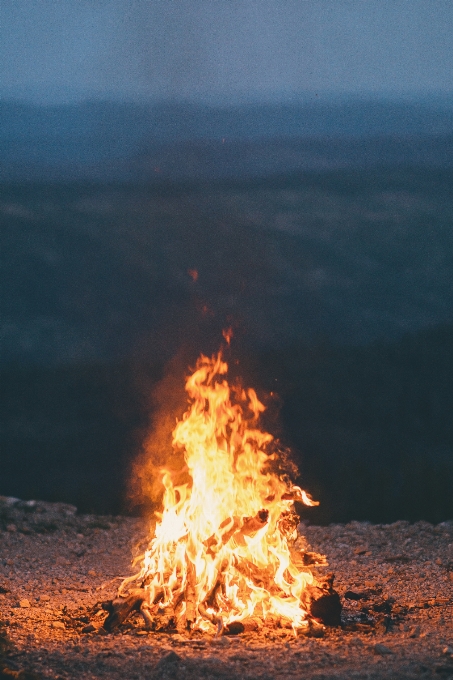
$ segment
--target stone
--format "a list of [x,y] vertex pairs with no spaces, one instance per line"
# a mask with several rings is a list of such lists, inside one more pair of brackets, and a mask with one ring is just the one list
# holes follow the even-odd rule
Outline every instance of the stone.
[[181,658],[175,651],[171,651],[160,659],[156,665],[155,670],[158,671],[171,671],[176,668],[176,666],[181,662]]
[[52,621],[52,628],[61,630],[65,630],[65,626],[63,622],[58,621],[54,621],[53,623]]
[[31,606],[30,601],[27,599],[23,599],[19,601],[19,607],[22,608],[30,608]]
[[83,627],[81,632],[85,634],[93,632],[97,629],[96,628],[92,623],[88,623],[90,624],[86,625]]
[[382,644],[378,643],[374,645],[373,649],[375,654],[380,655],[390,655],[394,653],[390,648]]

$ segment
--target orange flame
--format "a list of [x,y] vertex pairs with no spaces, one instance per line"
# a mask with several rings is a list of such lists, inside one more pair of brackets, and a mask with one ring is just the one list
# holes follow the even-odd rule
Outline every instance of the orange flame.
[[163,509],[156,517],[154,533],[142,560],[140,572],[126,582],[139,581],[146,592],[146,599],[150,614],[168,610],[178,624],[208,630],[253,616],[263,619],[277,616],[295,629],[307,626],[304,593],[313,581],[313,576],[294,549],[298,519],[293,510],[294,501],[317,505],[306,492],[271,471],[271,462],[276,456],[268,451],[273,436],[258,429],[258,418],[265,409],[253,389],[231,388],[226,379],[227,366],[220,352],[211,358],[201,355],[195,370],[185,381],[190,406],[173,431],[173,447],[183,451],[190,482],[176,485],[169,469],[162,469]]

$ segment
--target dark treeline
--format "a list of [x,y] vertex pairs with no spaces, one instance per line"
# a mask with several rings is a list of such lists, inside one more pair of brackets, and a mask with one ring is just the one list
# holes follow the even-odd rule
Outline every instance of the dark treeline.
[[[320,508],[302,511],[304,516],[314,522],[347,521],[351,519],[390,522],[398,519],[440,521],[453,517],[453,325],[447,325],[411,334],[398,341],[377,343],[357,348],[338,348],[325,344],[289,348],[241,358],[240,368],[247,383],[253,382],[262,397],[271,390],[279,396],[271,399],[265,423],[292,450],[301,472],[300,482],[321,502]],[[162,368],[144,363],[115,362],[58,367],[6,368],[2,371],[1,411],[3,423],[1,489],[3,494],[72,502],[81,510],[108,513],[133,510],[126,497],[132,461],[138,454],[152,417],[151,390],[162,375]]]
[[298,348],[268,357],[268,364],[278,378],[277,384],[285,385],[281,414],[282,430],[295,449],[301,472],[301,480],[321,501],[320,507],[305,514],[312,520],[321,522],[359,520],[390,522],[398,519],[439,521],[453,517],[453,344],[453,325],[435,328],[407,336],[395,343],[375,343],[367,347],[334,349],[329,346],[308,350]]

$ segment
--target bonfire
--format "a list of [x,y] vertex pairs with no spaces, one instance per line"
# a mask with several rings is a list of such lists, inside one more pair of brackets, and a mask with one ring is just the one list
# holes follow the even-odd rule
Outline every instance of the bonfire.
[[183,454],[184,468],[176,472],[167,467],[160,470],[163,491],[162,508],[155,516],[148,547],[138,560],[139,572],[122,582],[117,599],[104,605],[109,614],[103,626],[109,631],[122,623],[133,610],[139,610],[148,629],[159,631],[199,631],[219,635],[259,629],[263,624],[293,628],[295,634],[306,632],[323,623],[338,625],[341,606],[330,577],[315,576],[316,569],[327,564],[325,557],[308,551],[306,542],[298,530],[299,520],[294,504],[318,505],[302,488],[293,484],[287,475],[277,472],[278,449],[271,435],[259,428],[260,416],[265,409],[255,391],[227,381],[228,367],[221,351],[212,357],[200,356],[194,371],[185,382],[190,406],[173,431],[173,447]]

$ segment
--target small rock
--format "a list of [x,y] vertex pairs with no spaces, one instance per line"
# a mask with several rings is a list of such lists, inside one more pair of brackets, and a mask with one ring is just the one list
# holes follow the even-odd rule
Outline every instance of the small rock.
[[33,511],[35,510],[37,505],[37,501],[35,500],[27,500],[29,501],[24,501],[21,503],[21,507],[22,507],[28,511]]
[[449,580],[453,582],[453,571],[449,571],[451,572],[448,572],[448,576]]
[[83,627],[81,632],[84,633],[90,633],[95,631],[96,629],[96,627],[91,623],[89,623],[89,624]]
[[90,576],[95,577],[97,575],[95,570],[90,570],[86,573]]
[[68,566],[72,563],[66,558],[62,556],[57,556],[55,562],[57,565]]
[[5,505],[3,506],[9,507],[14,506],[21,500],[15,497],[10,497],[0,496],[0,505]]
[[19,601],[19,607],[22,608],[30,608],[31,606],[31,605],[28,599],[23,599]]
[[230,646],[231,642],[227,637],[223,636],[221,637],[215,638],[215,637],[211,639],[211,644],[215,646],[225,647]]
[[453,648],[449,646],[447,646],[443,648],[442,653],[443,655],[448,656],[452,656],[453,654]]
[[54,621],[53,623],[52,621],[52,628],[53,628],[61,630],[65,630],[65,626],[63,622],[58,621]]
[[362,599],[368,599],[369,597],[369,592],[365,591],[358,592],[350,590],[349,590],[344,593],[344,598],[349,600],[358,601]]
[[144,630],[138,630],[137,632],[136,630],[136,635],[139,636],[146,636],[148,635],[148,631]]
[[382,655],[390,655],[394,653],[390,648],[382,644],[378,643],[374,645],[373,649],[375,654]]
[[416,638],[420,636],[421,630],[420,626],[418,625],[414,627],[409,631],[409,637],[412,638]]
[[375,628],[375,632],[382,635],[386,634],[388,630],[389,626],[389,622],[387,616],[376,622]]
[[11,523],[6,526],[6,531],[9,532],[13,533],[17,531],[17,527],[15,524]]
[[181,662],[181,658],[175,651],[171,651],[160,659],[156,665],[155,670],[171,670]]

